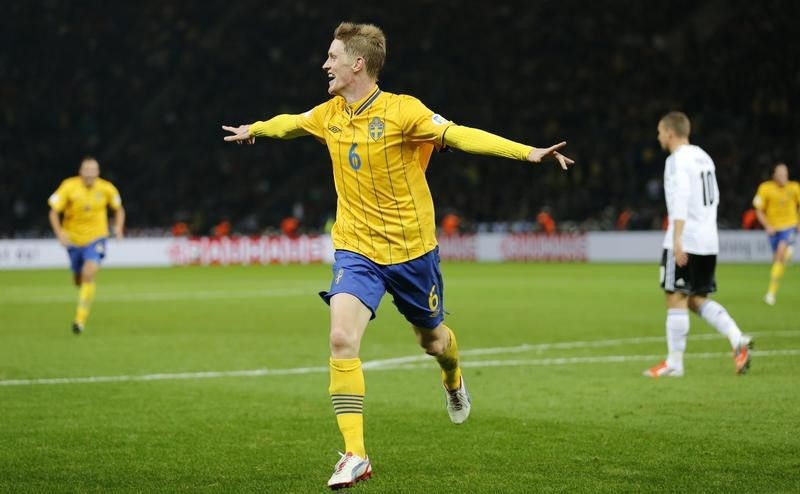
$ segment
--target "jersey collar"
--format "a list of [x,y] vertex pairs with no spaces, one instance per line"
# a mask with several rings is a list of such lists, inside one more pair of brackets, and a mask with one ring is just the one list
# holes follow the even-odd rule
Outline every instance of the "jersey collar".
[[345,111],[350,118],[359,115],[365,111],[377,98],[381,93],[381,91],[377,85],[375,89],[362,99],[351,104],[345,104]]

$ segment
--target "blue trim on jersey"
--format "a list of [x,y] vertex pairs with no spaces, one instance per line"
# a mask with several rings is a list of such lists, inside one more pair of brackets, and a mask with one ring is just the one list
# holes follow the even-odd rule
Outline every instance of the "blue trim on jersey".
[[796,237],[796,227],[792,227],[777,231],[772,235],[768,236],[769,241],[772,251],[774,252],[778,249],[778,245],[783,242],[788,246],[794,245]]
[[327,304],[336,293],[348,293],[358,298],[372,313],[371,319],[375,318],[377,310],[383,295],[387,292],[393,296],[393,301],[402,315],[413,325],[421,328],[434,329],[444,321],[443,300],[443,282],[439,264],[438,247],[419,258],[398,264],[382,265],[375,263],[363,255],[344,250],[336,250],[330,291],[319,294]]
[[355,111],[355,115],[359,115],[361,113],[374,102],[375,99],[381,94],[381,90],[379,88],[372,97],[371,97],[366,101]]
[[106,253],[106,238],[104,237],[84,246],[69,246],[67,250],[70,260],[70,264],[72,272],[77,274],[81,273],[84,264],[88,261],[93,261],[99,265],[104,258]]

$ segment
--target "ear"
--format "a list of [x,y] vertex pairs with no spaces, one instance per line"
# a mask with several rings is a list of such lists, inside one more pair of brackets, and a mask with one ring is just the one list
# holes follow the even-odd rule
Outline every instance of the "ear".
[[365,69],[365,59],[362,57],[357,57],[354,62],[352,66],[353,72],[355,73]]

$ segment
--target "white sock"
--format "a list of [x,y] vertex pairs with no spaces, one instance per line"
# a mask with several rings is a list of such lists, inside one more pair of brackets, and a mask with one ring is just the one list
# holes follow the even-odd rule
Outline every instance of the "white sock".
[[699,307],[698,314],[720,333],[728,338],[732,348],[735,348],[739,343],[742,333],[736,323],[731,317],[723,306],[715,301],[708,299]]
[[690,326],[690,322],[688,309],[668,309],[666,323],[666,332],[668,349],[667,366],[676,369],[683,370],[683,356],[686,346],[686,342]]

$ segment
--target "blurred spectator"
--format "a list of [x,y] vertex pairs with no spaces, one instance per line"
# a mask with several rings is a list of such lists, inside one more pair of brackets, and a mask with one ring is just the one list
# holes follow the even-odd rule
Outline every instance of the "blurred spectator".
[[212,236],[217,238],[226,237],[230,236],[231,232],[231,225],[229,221],[224,220],[219,223],[213,227],[212,232]]
[[743,213],[742,218],[742,229],[748,230],[753,229],[760,229],[762,228],[757,216],[756,212],[754,208],[749,208]]
[[446,235],[453,235],[458,233],[459,229],[460,222],[460,218],[455,214],[449,213],[444,215],[441,221],[441,231]]
[[620,213],[617,218],[615,225],[615,230],[627,230],[632,216],[630,208],[624,208]]
[[297,236],[298,233],[299,223],[298,219],[292,216],[283,218],[280,224],[280,230],[283,235],[293,238]]
[[188,225],[184,222],[177,222],[171,227],[171,232],[173,237],[180,237],[189,235],[189,230]]
[[543,209],[537,215],[536,219],[538,224],[546,235],[552,235],[556,233],[556,223],[552,216],[550,215],[548,211]]

